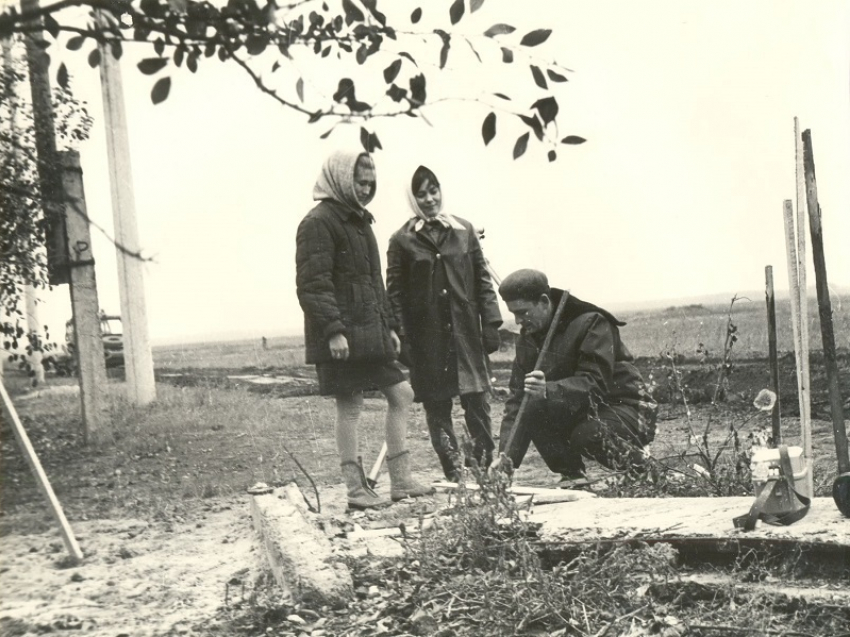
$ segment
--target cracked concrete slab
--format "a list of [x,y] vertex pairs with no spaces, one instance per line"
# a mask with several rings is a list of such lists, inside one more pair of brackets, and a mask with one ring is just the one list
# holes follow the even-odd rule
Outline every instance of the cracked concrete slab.
[[291,483],[266,494],[252,496],[251,507],[253,522],[273,575],[279,586],[297,600],[340,608],[345,607],[354,596],[354,588],[350,572],[319,525],[315,515],[309,510],[307,503],[297,485]]

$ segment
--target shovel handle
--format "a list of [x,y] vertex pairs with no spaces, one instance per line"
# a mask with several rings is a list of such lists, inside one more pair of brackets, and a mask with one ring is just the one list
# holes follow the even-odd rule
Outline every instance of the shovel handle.
[[[548,352],[556,328],[559,323],[568,299],[570,295],[568,291],[564,290],[551,322],[544,341],[537,358],[534,369],[536,371],[540,370],[546,353]],[[512,445],[520,428],[521,422],[529,399],[529,395],[524,393],[520,406],[513,424],[503,447],[503,453],[509,456]]]

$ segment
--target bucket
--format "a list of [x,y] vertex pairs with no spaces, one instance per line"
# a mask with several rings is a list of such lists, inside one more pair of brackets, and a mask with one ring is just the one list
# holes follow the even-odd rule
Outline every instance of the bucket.
[[[751,461],[752,478],[756,498],[760,495],[763,489],[771,487],[771,482],[783,479],[781,468],[779,450],[763,448],[754,452]],[[811,499],[813,495],[808,489],[807,479],[809,468],[804,457],[802,447],[792,446],[787,449],[793,473],[794,488],[801,495]],[[784,513],[788,511],[788,504],[777,494],[783,492],[777,489],[766,502],[763,511],[767,513]]]

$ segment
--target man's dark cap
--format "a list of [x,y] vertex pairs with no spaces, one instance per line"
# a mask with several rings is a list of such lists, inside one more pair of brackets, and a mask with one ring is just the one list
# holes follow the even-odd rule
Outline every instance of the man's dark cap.
[[532,269],[521,269],[510,274],[502,280],[499,290],[499,294],[505,302],[521,300],[525,301],[536,302],[545,294],[550,296],[550,289],[546,275],[542,272]]

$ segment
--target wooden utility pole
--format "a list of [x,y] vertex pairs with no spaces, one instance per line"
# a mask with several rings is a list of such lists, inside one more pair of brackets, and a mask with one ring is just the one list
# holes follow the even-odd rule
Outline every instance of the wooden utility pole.
[[[45,245],[47,250],[48,272],[49,281],[53,286],[70,282],[64,212],[61,170],[56,147],[50,83],[48,72],[49,62],[45,49],[40,45],[44,40],[41,30],[35,29],[24,38],[27,57],[33,107],[33,118],[35,129],[35,142],[38,160],[38,171],[43,211],[46,223]],[[39,8],[39,0],[21,0],[22,13],[37,12]],[[41,18],[32,22],[33,26],[42,27]]]
[[[102,435],[102,418],[103,392],[107,382],[104,356],[98,317],[99,309],[88,217],[85,209],[78,153],[68,151],[63,158],[57,153],[47,58],[43,48],[37,44],[44,38],[37,28],[25,38],[31,89],[35,139],[43,210],[48,225],[45,240],[48,256],[48,275],[51,284],[69,283],[76,339],[84,441],[97,441]],[[38,0],[22,0],[22,12],[38,12]],[[32,23],[41,27],[40,19]],[[62,161],[69,165],[66,171]]]
[[[135,212],[133,185],[126,116],[119,62],[114,57],[112,47],[108,41],[102,41],[98,44],[101,56],[100,69],[113,214],[123,335],[123,343],[127,398],[132,404],[143,406],[153,402],[156,396],[152,355],[148,334],[145,296],[143,263],[139,256],[139,243]],[[97,19],[104,21],[101,13]]]
[[107,381],[104,353],[99,317],[99,306],[89,223],[85,201],[79,155],[78,151],[66,151],[61,154],[63,170],[63,184],[66,197],[66,225],[69,243],[71,281],[70,285],[77,358],[85,438],[86,442],[99,442],[104,438],[103,423],[104,394]]

